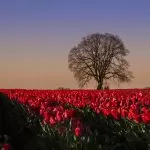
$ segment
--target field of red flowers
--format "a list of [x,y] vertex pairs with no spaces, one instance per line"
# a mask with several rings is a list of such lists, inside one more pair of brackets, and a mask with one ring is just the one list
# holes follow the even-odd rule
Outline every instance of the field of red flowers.
[[[82,146],[82,149],[86,144],[91,142],[99,146],[112,141],[111,138],[117,135],[120,139],[120,136],[126,136],[130,137],[134,135],[141,138],[143,135],[147,138],[150,128],[150,89],[134,89],[112,90],[100,90],[102,91],[94,90],[31,90],[13,89],[9,90],[1,89],[0,92],[8,96],[11,101],[15,101],[25,107],[30,114],[39,116],[43,132],[46,134],[56,133],[63,137],[67,137],[68,144],[70,139],[74,142],[70,143],[69,147],[73,147]],[[106,141],[102,143],[102,139]],[[72,143],[76,143],[75,145]]]

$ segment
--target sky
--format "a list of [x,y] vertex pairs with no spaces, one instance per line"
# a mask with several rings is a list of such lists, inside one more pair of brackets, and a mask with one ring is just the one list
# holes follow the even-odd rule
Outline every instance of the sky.
[[[78,85],[72,74],[68,68],[68,55],[71,49],[81,41],[83,37],[93,33],[103,33],[107,32],[118,35],[124,42],[126,48],[130,50],[130,54],[126,57],[130,64],[130,69],[133,73],[135,78],[130,84],[122,84],[118,87],[118,86],[110,82],[110,88],[140,88],[150,86],[150,39],[150,0],[112,0],[61,0],[7,0],[1,0],[0,3],[0,88],[16,88],[39,89],[54,89],[60,87],[64,87],[73,89],[78,87]],[[95,88],[96,84],[92,81],[87,88]]]

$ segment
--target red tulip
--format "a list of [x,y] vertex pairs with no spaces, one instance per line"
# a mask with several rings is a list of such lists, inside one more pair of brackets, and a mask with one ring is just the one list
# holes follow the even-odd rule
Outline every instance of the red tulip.
[[143,114],[142,115],[142,120],[145,124],[149,124],[150,122],[150,113],[145,113]]
[[116,109],[112,109],[111,111],[111,115],[115,118],[114,119],[118,120],[119,119],[119,115],[117,110]]
[[3,150],[11,150],[11,148],[10,144],[4,144],[3,146]]
[[56,123],[56,119],[55,121],[54,117],[51,116],[49,120],[49,121],[51,125],[55,125]]
[[76,127],[75,130],[75,135],[78,137],[82,135],[81,129],[78,127]]
[[59,113],[61,112],[57,112],[56,117],[56,118],[58,121],[62,121],[63,119],[62,115]]

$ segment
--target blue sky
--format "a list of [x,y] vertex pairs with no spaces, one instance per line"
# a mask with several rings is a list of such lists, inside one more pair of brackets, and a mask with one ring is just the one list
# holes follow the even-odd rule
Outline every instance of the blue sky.
[[[135,81],[130,86],[126,85],[122,87],[138,87],[149,86],[144,84],[150,83],[148,75],[150,75],[150,71],[146,68],[149,63],[150,47],[150,1],[148,0],[112,0],[114,1],[106,0],[75,0],[77,1],[65,0],[61,1],[55,0],[14,0],[4,0],[0,2],[0,56],[2,75],[0,82],[2,83],[2,87],[9,88],[19,87],[24,88],[51,88],[59,86],[68,86],[72,88],[76,88],[77,84],[73,78],[73,76],[68,69],[67,59],[69,51],[73,46],[81,41],[81,38],[89,34],[97,32],[103,33],[108,32],[116,34],[120,36],[131,53],[129,57],[131,68],[134,72],[136,76]],[[145,66],[144,75],[140,73],[144,65]],[[7,75],[10,81],[5,80]],[[52,68],[48,70],[43,68]],[[11,74],[11,78],[7,74]],[[4,67],[5,64],[8,67]],[[59,76],[60,73],[63,76]]]

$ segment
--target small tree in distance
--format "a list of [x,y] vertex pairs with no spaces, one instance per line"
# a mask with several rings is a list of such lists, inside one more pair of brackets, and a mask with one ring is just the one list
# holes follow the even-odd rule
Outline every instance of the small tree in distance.
[[117,36],[109,33],[102,34],[96,33],[83,38],[81,42],[76,46],[71,49],[68,58],[69,68],[73,73],[75,78],[78,82],[79,83],[79,87],[83,87],[93,78],[97,83],[97,89],[101,89],[103,88],[104,80],[108,80],[112,79],[116,82],[119,83],[126,82],[130,82],[133,78],[132,72],[130,71],[129,70],[129,64],[127,60],[124,58],[128,55],[129,51],[125,47],[122,40]]
[[57,90],[71,90],[69,88],[59,87],[58,86]]

